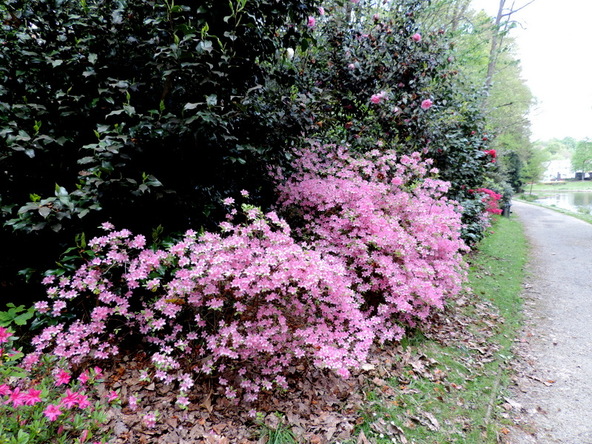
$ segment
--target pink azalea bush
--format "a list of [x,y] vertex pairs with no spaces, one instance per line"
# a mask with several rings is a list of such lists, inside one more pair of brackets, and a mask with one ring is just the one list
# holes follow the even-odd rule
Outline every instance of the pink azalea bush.
[[[340,262],[324,259],[319,252],[297,245],[286,223],[273,213],[264,214],[257,208],[244,206],[244,223],[238,223],[231,217],[221,224],[221,232],[198,234],[189,230],[182,239],[168,248],[157,250],[146,248],[145,239],[126,230],[117,231],[107,224],[107,235],[91,240],[93,256],[71,275],[46,279],[50,303],[38,308],[59,319],[62,314],[80,304],[88,304],[88,316],[46,327],[33,341],[35,352],[29,359],[48,351],[75,364],[90,359],[108,358],[117,354],[123,337],[128,335],[143,342],[151,357],[156,379],[168,383],[177,382],[180,390],[178,404],[187,405],[186,395],[197,377],[216,373],[229,398],[243,394],[247,400],[253,400],[261,390],[286,386],[285,370],[304,358],[318,367],[331,369],[344,376],[348,376],[348,369],[363,363],[373,338],[369,323],[360,310],[360,301],[350,287],[346,271]],[[232,205],[232,198],[224,202]]]
[[466,247],[460,237],[461,219],[459,206],[445,198],[448,183],[429,177],[438,172],[431,167],[431,160],[422,161],[419,154],[398,156],[394,151],[372,151],[362,156],[352,156],[345,147],[313,145],[297,154],[294,172],[286,177],[278,176],[279,204],[290,221],[295,221],[299,226],[295,231],[301,240],[308,243],[325,256],[333,256],[344,264],[353,283],[353,289],[363,297],[365,312],[380,341],[400,338],[404,332],[404,327],[425,320],[433,310],[442,308],[446,298],[458,293],[464,278],[464,269],[461,253]]

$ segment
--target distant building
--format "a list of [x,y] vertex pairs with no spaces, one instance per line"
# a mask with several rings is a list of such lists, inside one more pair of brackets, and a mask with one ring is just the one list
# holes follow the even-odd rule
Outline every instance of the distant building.
[[575,178],[575,174],[572,170],[571,161],[570,159],[564,159],[562,160],[555,160],[548,162],[546,170],[543,177],[543,181],[551,181],[573,179]]

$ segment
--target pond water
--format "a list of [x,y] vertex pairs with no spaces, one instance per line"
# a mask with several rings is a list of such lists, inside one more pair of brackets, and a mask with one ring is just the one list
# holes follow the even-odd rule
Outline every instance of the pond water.
[[588,213],[592,213],[592,192],[552,192],[548,193],[540,192],[536,194],[540,197],[535,202],[540,204],[552,206],[574,212]]

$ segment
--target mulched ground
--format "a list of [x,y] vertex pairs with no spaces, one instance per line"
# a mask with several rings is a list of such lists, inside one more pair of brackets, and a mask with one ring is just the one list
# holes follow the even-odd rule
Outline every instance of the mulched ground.
[[[410,378],[424,378],[441,383],[445,390],[456,390],[446,380],[446,374],[431,360],[408,345],[405,349],[398,344],[373,349],[366,366],[345,381],[328,371],[302,367],[294,369],[294,376],[289,381],[289,390],[279,393],[262,395],[253,405],[233,404],[218,392],[210,380],[195,386],[189,398],[191,403],[185,412],[175,406],[176,394],[174,387],[140,381],[140,368],[144,368],[144,356],[125,357],[109,371],[107,381],[100,387],[104,396],[111,390],[119,390],[123,406],[109,410],[109,422],[106,426],[116,437],[110,444],[217,444],[234,443],[243,444],[266,443],[267,439],[259,436],[261,428],[277,429],[281,422],[293,432],[298,442],[317,444],[346,442],[360,444],[372,442],[355,427],[362,423],[369,403],[365,394],[372,392],[379,393],[384,402],[395,399],[401,390],[405,390]],[[464,295],[443,313],[433,319],[431,324],[422,334],[446,345],[456,344],[475,351],[483,362],[490,360],[497,349],[488,341],[500,319],[491,306],[476,299],[475,295]],[[378,418],[369,426],[373,431],[389,437],[395,442],[407,443],[402,430],[393,423]],[[437,420],[427,412],[421,417],[408,418],[413,422],[431,427],[439,426]],[[146,427],[142,421],[143,414],[158,411],[158,420],[154,428]],[[141,398],[138,409],[132,412],[126,401],[130,393]],[[394,388],[386,380],[399,380],[399,386]],[[259,414],[255,419],[249,413],[253,408]],[[465,309],[468,305],[473,311],[470,316]],[[479,328],[475,328],[475,319],[479,319]]]

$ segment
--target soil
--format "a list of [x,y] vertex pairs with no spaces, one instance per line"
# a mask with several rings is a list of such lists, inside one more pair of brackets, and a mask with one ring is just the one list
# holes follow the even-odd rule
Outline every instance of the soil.
[[516,378],[511,397],[506,400],[512,408],[516,426],[509,432],[508,441],[513,444],[592,444],[592,314],[592,225],[552,210],[524,203],[514,202],[511,210],[523,224],[531,246],[531,256],[528,267],[528,276],[524,291],[525,307],[524,312],[526,324],[517,347]]

